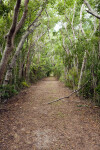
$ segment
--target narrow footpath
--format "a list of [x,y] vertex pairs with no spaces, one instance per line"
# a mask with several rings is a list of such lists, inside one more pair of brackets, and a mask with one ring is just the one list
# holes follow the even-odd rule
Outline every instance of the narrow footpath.
[[69,98],[50,104],[46,104],[49,102],[68,95],[72,92],[59,81],[57,81],[54,77],[50,77],[44,79],[33,85],[29,88],[24,90],[14,97],[6,104],[0,107],[0,150],[100,150],[100,108],[92,104],[88,101],[80,99],[74,94]]

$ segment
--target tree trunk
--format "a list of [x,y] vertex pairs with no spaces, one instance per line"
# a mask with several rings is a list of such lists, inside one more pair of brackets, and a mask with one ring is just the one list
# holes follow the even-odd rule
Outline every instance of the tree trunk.
[[18,74],[20,80],[22,76],[22,52],[20,52],[19,57],[19,76]]
[[67,65],[66,67],[65,65],[64,69],[65,81],[67,81],[66,76],[67,78],[68,70]]
[[[74,28],[74,24],[73,26],[74,22],[75,14],[76,6],[76,2],[75,0],[73,11],[73,16],[71,24],[72,25],[72,29],[73,33],[74,41],[76,41],[75,31]],[[75,46],[76,48],[76,45]]]
[[[42,7],[39,11],[36,18],[35,19],[29,26],[26,32],[23,36],[20,42],[14,55],[8,69],[4,80],[4,85],[7,85],[10,79],[10,77],[12,73],[11,73],[14,66],[16,62],[16,60],[18,56],[21,49],[22,48],[26,38],[27,38],[29,34],[33,32],[36,28],[37,27],[42,23],[37,24],[35,23],[39,20],[38,19],[41,15],[45,7],[44,7],[47,3],[48,0],[45,0],[45,1]],[[26,0],[26,5],[28,2],[28,0]],[[4,76],[4,71],[3,74]],[[3,81],[3,78],[2,79]]]
[[[36,28],[37,27],[41,24],[38,24],[34,26],[33,29],[32,29],[28,31],[26,31],[26,32],[23,36],[20,42],[14,55],[12,59],[10,64],[9,65],[8,70],[7,70],[4,82],[4,85],[7,85],[9,82],[10,78],[12,74],[12,70],[16,63],[16,61],[21,50],[26,39],[30,33],[34,32],[34,31]],[[44,33],[37,39],[36,40],[38,40],[42,35],[43,37]],[[35,42],[36,42],[37,41],[35,41]],[[33,43],[33,45],[34,45],[34,44]]]
[[6,36],[7,40],[5,49],[1,60],[0,67],[0,84],[2,83],[4,76],[7,66],[10,56],[11,52],[13,51],[14,43],[15,36],[16,34],[22,26],[25,20],[27,12],[27,5],[29,1],[30,0],[25,0],[25,4],[23,5],[25,5],[25,9],[22,17],[19,23],[18,22],[18,26],[17,23],[18,15],[21,2],[21,0],[17,0],[16,5],[14,11],[14,15],[12,24],[11,28],[9,32]]
[[25,41],[25,40],[30,33],[28,30],[23,36],[20,42],[14,55],[11,61],[11,63],[10,63],[7,71],[6,74],[4,81],[4,85],[7,85],[9,82],[10,78],[12,74],[12,70],[16,62],[16,61],[21,49],[22,49],[23,45]]
[[82,26],[82,15],[84,7],[84,4],[82,4],[80,12],[80,29],[83,35],[85,36],[85,33]]
[[16,29],[18,15],[19,9],[20,8],[21,0],[17,0],[17,1],[14,11],[14,15],[12,25],[10,30],[7,36],[6,35],[7,40],[5,49],[1,60],[0,67],[0,85],[2,83],[3,79],[6,69],[9,59],[11,53],[13,49],[13,40],[14,42],[13,36]]
[[26,80],[28,81],[28,79],[29,75],[28,77],[29,71],[29,66],[30,58],[30,54],[32,46],[31,44],[29,47],[29,48],[27,56],[26,64],[26,68],[24,69],[26,70],[25,73]]
[[65,51],[67,54],[68,56],[69,54],[69,48],[66,46],[65,48],[65,39],[63,35],[63,47]]
[[78,84],[78,90],[81,86],[81,83],[84,70],[86,62],[86,60],[87,54],[86,56],[87,52],[85,51],[82,64],[80,75],[79,81]]
[[100,58],[100,19],[99,21],[99,60]]

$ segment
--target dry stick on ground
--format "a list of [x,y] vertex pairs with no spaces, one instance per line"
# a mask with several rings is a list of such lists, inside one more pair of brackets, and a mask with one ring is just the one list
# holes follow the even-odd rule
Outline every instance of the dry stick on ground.
[[66,98],[68,98],[75,93],[76,93],[82,89],[90,80],[88,80],[85,84],[78,89],[74,91],[69,95],[56,100],[52,101],[46,104],[49,104],[62,100]]

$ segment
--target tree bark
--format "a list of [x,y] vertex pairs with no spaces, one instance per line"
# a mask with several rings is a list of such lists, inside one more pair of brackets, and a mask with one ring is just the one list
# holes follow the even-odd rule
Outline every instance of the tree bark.
[[69,55],[69,51],[68,46],[66,49],[65,44],[65,40],[63,36],[63,47],[65,51],[67,54],[68,55]]
[[99,21],[99,60],[100,58],[100,19]]
[[76,2],[75,0],[73,11],[73,16],[71,24],[72,26],[73,35],[75,42],[76,40],[75,33],[73,23],[74,25],[74,20],[76,7]]
[[[94,94],[93,93],[94,96],[93,98],[95,102],[95,99],[96,99],[96,90],[95,90],[97,86],[97,77],[95,73],[95,62],[93,61],[93,64],[91,65],[91,74],[92,74],[92,88],[93,88]],[[93,52],[92,52],[92,57],[95,57],[95,47],[93,46]],[[95,59],[94,59],[95,60]]]
[[27,14],[28,10],[28,6],[29,0],[25,0],[24,3],[24,11],[22,16],[20,20],[17,25],[16,30],[15,30],[13,38],[15,38],[16,33],[20,30],[25,21]]
[[20,42],[14,55],[12,59],[10,64],[9,65],[8,70],[7,70],[4,82],[4,85],[7,85],[9,82],[10,78],[12,74],[12,70],[14,66],[16,63],[16,61],[20,52],[20,51],[22,48],[25,41],[29,34],[33,32],[37,26],[34,26],[34,28],[28,31],[26,31],[26,32],[23,36]]
[[20,80],[22,76],[22,52],[20,52],[19,57],[19,71],[18,76]]
[[84,5],[85,4],[82,4],[80,12],[80,29],[83,35],[85,36],[85,33],[82,26],[82,16]]
[[[9,65],[8,70],[7,70],[4,82],[4,85],[7,85],[8,84],[10,79],[12,75],[12,70],[14,67],[16,63],[16,61],[21,50],[26,39],[30,33],[34,32],[34,31],[36,28],[37,27],[41,24],[40,23],[36,25],[33,27],[34,28],[30,30],[25,33],[22,38],[20,42],[14,55],[12,59],[10,64]],[[37,41],[46,33],[44,33],[40,35],[35,41],[32,46],[33,47],[35,45],[36,41]]]
[[[23,45],[25,41],[25,40],[28,36],[28,35],[34,31],[36,27],[37,27],[41,24],[40,23],[37,25],[35,25],[38,20],[38,19],[41,15],[41,13],[42,13],[44,9],[44,4],[45,6],[48,0],[44,0],[46,1],[44,2],[42,7],[39,11],[36,18],[35,19],[29,26],[26,32],[23,36],[18,46],[14,56],[10,64],[5,77],[4,83],[5,84],[3,85],[8,84],[11,74],[10,71],[11,73],[12,69],[14,66],[16,62],[16,60]],[[18,28],[21,29],[19,28],[20,24],[22,24],[20,25],[24,24],[19,22],[19,24]],[[25,4],[28,4],[28,0],[24,1],[27,3]],[[27,7],[26,8],[27,10]]]
[[[11,27],[8,34],[6,36],[7,40],[5,49],[1,60],[0,67],[0,85],[2,83],[4,76],[6,70],[10,55],[13,50],[14,44],[14,39],[17,32],[21,27],[22,25],[21,23],[20,26],[16,31],[17,23],[18,15],[21,2],[21,0],[17,0],[16,5],[14,11],[14,15]],[[26,0],[27,2],[29,1],[27,0]]]
[[80,88],[82,79],[83,74],[86,62],[86,60],[87,54],[86,56],[87,52],[85,51],[82,64],[80,75],[79,81],[78,84],[78,90]]

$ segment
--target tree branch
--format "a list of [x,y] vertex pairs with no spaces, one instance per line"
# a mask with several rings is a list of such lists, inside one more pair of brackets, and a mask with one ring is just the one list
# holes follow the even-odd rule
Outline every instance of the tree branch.
[[13,35],[13,44],[14,42],[14,41],[16,34],[21,28],[25,21],[27,14],[28,10],[28,6],[29,0],[25,0],[24,3],[24,8],[25,6],[24,11],[22,17],[17,25],[17,26]]
[[28,29],[33,26],[35,22],[37,22],[39,17],[40,17],[42,13],[45,8],[44,5],[46,5],[48,0],[45,0],[45,3],[40,7],[42,7],[39,11],[36,18],[35,19],[29,26]]
[[18,24],[16,28],[16,32],[15,30],[16,33],[19,31],[23,24],[26,18],[26,17],[28,10],[28,6],[29,0],[25,0],[24,5],[24,11],[21,19]]
[[[8,36],[9,38],[12,38],[13,35],[16,29],[16,25],[17,25],[17,19],[18,19],[19,8],[20,8],[21,0],[17,0],[17,2],[14,10],[14,17],[13,18],[12,26],[11,26],[10,31],[9,31]],[[11,41],[10,41],[11,39],[8,39],[8,43],[11,45]],[[9,43],[10,42],[10,43]]]
[[63,99],[68,98],[75,93],[76,93],[82,89],[90,80],[88,80],[85,84],[78,89],[74,91],[69,95],[56,100],[52,101],[46,104],[49,104],[59,101]]
[[84,0],[84,4],[86,5],[89,10],[86,10],[87,12],[99,19],[100,19],[100,15],[92,9],[90,5],[87,0]]

